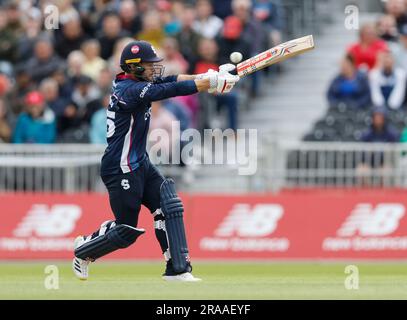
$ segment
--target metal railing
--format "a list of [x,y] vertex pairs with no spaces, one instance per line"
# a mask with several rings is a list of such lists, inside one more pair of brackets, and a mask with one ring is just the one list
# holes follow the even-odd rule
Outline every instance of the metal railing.
[[275,191],[284,188],[290,188],[327,187],[331,188],[338,187],[342,188],[351,187],[377,187],[381,188],[394,187],[407,187],[407,144],[365,143],[319,142],[293,142],[269,140],[266,144],[266,148],[271,156],[263,172],[268,182],[266,189]]
[[3,191],[64,192],[76,192],[92,190],[102,190],[101,183],[99,176],[100,160],[104,150],[104,146],[79,144],[27,145],[0,144],[0,190]]
[[[107,192],[100,176],[100,165],[102,156],[105,149],[105,145],[81,144],[60,144],[46,145],[24,144],[0,144],[0,192],[61,192],[65,193],[82,192]],[[186,167],[175,165],[160,165],[160,170],[165,176],[174,178],[178,183],[178,187],[182,190],[200,191],[195,182],[198,179],[221,173],[230,172],[230,177],[235,176],[236,169],[225,170],[225,168],[218,165],[211,168],[207,166],[203,168],[194,166]]]
[[307,34],[319,34],[324,24],[331,21],[333,13],[337,9],[329,10],[335,2],[332,0],[285,0],[279,2],[283,8],[285,24],[285,30],[284,32],[287,39]]
[[[247,176],[239,175],[236,167],[224,165],[202,165],[182,167],[178,166],[159,166],[164,175],[173,177],[177,182],[180,190],[192,192],[232,192],[236,193],[278,191],[285,188],[329,188],[366,187],[385,188],[392,187],[403,188],[407,187],[407,144],[342,143],[338,142],[293,142],[277,140],[267,136],[259,143],[256,174]],[[105,192],[105,188],[99,176],[100,162],[105,146],[77,144],[51,145],[22,145],[0,144],[0,192],[90,192]]]

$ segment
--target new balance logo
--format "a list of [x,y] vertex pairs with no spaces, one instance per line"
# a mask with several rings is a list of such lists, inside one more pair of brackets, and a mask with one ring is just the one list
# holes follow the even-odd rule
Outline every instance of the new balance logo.
[[278,221],[283,215],[283,209],[280,205],[274,204],[260,204],[256,205],[251,209],[248,204],[236,204],[230,213],[215,231],[215,235],[221,237],[226,237],[236,235],[242,237],[262,237],[270,235],[276,230]]
[[385,250],[407,250],[407,237],[397,234],[393,234],[399,227],[399,223],[405,213],[405,208],[403,204],[397,203],[382,203],[375,206],[368,203],[359,203],[352,211],[345,221],[336,232],[337,237],[328,237],[323,240],[321,248],[325,251],[337,252],[341,251],[370,252],[385,252]]
[[52,207],[48,207],[48,205],[42,204],[34,204],[30,210],[22,221],[13,232],[13,235],[17,237],[28,237],[32,236],[45,237],[60,237],[65,236],[73,232],[77,220],[80,218],[82,211],[80,207],[76,205],[64,204],[53,205]]
[[357,234],[361,236],[381,236],[388,235],[394,232],[399,227],[399,220],[405,215],[405,209],[403,205],[398,203],[388,204],[378,204],[374,209],[371,204],[362,203],[357,205],[350,215],[337,232],[337,236],[353,236]]
[[229,214],[220,224],[214,232],[214,237],[202,237],[199,244],[202,251],[229,251],[235,253],[239,253],[239,257],[245,253],[268,251],[269,252],[283,252],[287,251],[290,245],[290,241],[285,237],[274,237],[270,236],[276,231],[279,221],[283,215],[283,207],[277,204],[259,204],[252,206],[248,204],[235,204]]

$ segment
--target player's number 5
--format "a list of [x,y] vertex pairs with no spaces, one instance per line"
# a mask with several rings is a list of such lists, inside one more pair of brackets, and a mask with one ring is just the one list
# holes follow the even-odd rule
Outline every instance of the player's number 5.
[[[106,124],[107,122],[107,132],[106,137],[108,138],[112,137],[115,131],[115,125],[114,121],[115,117],[115,112],[108,110],[106,110],[107,119]],[[118,103],[117,102],[117,99],[113,99],[112,95],[110,98],[109,107],[110,108],[112,108],[114,104]]]

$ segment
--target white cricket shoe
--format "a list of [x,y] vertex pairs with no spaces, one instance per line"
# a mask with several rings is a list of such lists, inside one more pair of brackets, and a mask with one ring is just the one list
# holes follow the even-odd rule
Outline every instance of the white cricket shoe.
[[202,279],[195,277],[190,272],[186,272],[181,274],[175,275],[164,275],[163,278],[164,280],[168,281],[172,281],[189,282],[195,282],[202,281]]
[[[77,277],[81,280],[87,280],[88,278],[88,274],[90,261],[84,260],[76,257],[73,259],[72,266],[73,270],[76,277]],[[85,242],[85,240],[83,236],[79,236],[75,239],[74,244],[74,250],[80,246]]]

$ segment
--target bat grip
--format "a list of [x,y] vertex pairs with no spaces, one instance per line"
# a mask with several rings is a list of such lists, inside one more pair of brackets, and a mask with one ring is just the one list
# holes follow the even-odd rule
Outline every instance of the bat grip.
[[236,69],[233,70],[229,72],[230,74],[234,75],[238,75],[237,72],[237,67],[236,65]]

